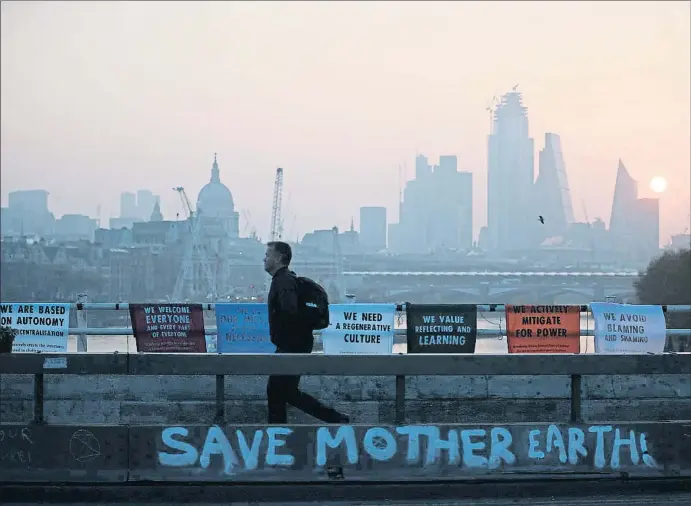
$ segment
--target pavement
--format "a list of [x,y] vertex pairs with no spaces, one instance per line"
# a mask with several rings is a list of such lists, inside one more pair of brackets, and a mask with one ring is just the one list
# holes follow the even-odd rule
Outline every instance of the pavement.
[[63,506],[92,504],[114,506],[170,506],[178,504],[193,506],[382,506],[467,506],[471,505],[492,506],[622,506],[691,505],[691,478],[673,479],[570,479],[488,482],[350,483],[292,483],[277,484],[205,483],[201,484],[177,483],[124,484],[114,485],[1,484],[0,489],[0,504],[7,506],[59,505]]
[[[678,494],[629,495],[615,497],[607,496],[599,496],[584,498],[563,499],[557,498],[522,499],[492,499],[484,500],[480,499],[441,501],[398,501],[352,502],[348,501],[328,502],[317,501],[309,502],[290,503],[290,506],[654,506],[658,505],[671,506],[688,506],[691,502],[691,494],[682,493]],[[286,506],[286,503],[229,502],[231,503],[184,503],[189,506]],[[6,503],[2,506],[84,506],[85,503]],[[87,503],[101,506],[170,506],[170,503],[118,503],[103,502],[99,503]]]

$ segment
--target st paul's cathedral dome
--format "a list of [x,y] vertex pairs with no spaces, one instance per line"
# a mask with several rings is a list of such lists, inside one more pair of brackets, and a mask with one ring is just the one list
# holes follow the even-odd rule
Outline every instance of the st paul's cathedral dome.
[[200,191],[198,197],[196,207],[198,215],[207,223],[209,219],[222,222],[223,228],[230,237],[238,237],[239,233],[239,216],[234,207],[234,201],[230,190],[220,180],[219,170],[216,153],[214,156],[214,160],[211,171],[211,180]]
[[198,196],[196,208],[200,215],[211,218],[228,218],[232,217],[235,211],[234,206],[234,201],[231,192],[220,180],[219,169],[215,153],[211,174],[210,182],[203,187]]

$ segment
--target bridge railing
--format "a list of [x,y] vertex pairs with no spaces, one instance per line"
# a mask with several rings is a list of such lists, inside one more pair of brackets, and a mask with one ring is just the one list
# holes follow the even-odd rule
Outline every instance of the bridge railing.
[[[87,336],[132,336],[133,332],[131,326],[125,327],[95,328],[88,327],[87,311],[129,311],[129,303],[92,303],[86,302],[86,297],[81,295],[81,301],[71,304],[71,310],[76,312],[77,327],[69,328],[69,334],[79,336],[77,342],[77,352],[88,352],[88,341]],[[484,304],[477,306],[478,313],[501,313],[505,311],[505,304]],[[482,329],[478,328],[477,337],[505,337],[504,328]],[[691,305],[663,305],[662,308],[665,313],[676,313],[691,312]],[[667,329],[667,337],[691,337],[691,329]],[[207,336],[217,336],[217,328],[213,326],[205,326],[205,332]],[[215,311],[216,303],[199,303],[205,311]],[[581,329],[581,336],[586,337],[594,335],[594,329]],[[403,327],[395,329],[395,335],[399,337],[405,336],[407,330]],[[590,305],[580,305],[580,313],[590,313]],[[397,304],[396,310],[399,314],[405,312],[406,304]],[[322,332],[316,331],[314,336],[320,336]]]
[[[1,440],[0,481],[197,481],[222,482],[320,481],[334,479],[333,466],[340,470],[340,479],[379,481],[445,480],[486,478],[509,480],[552,477],[667,477],[691,476],[691,439],[688,435],[690,421],[582,422],[581,417],[581,377],[591,375],[660,375],[691,376],[691,354],[630,355],[400,355],[388,356],[264,355],[162,354],[14,354],[0,355],[0,370],[4,374],[34,374],[34,424],[24,425],[0,424]],[[322,425],[227,425],[224,412],[224,376],[277,375],[392,376],[396,378],[395,425]],[[138,425],[56,425],[43,423],[43,374],[70,375],[201,376],[216,375],[216,415],[214,420],[195,419],[194,424]],[[405,425],[405,376],[455,376],[460,375],[571,376],[571,422],[469,425],[459,418],[455,423]]]

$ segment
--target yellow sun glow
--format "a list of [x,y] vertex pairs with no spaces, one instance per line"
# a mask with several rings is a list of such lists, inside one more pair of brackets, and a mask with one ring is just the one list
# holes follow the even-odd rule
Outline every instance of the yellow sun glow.
[[660,193],[664,192],[667,188],[667,182],[665,178],[660,176],[655,176],[650,182],[650,187],[652,191],[656,193]]

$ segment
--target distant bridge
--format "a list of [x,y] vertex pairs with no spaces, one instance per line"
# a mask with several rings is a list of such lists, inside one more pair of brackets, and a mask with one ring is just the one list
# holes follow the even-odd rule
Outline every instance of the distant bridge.
[[637,278],[639,274],[637,271],[627,271],[593,272],[543,271],[533,271],[529,272],[513,271],[447,271],[443,272],[429,271],[347,271],[343,273],[346,276],[396,276],[423,277],[432,276],[455,277],[514,277],[518,278],[525,277],[601,277]]
[[525,272],[515,271],[448,271],[444,272],[424,271],[346,271],[346,286],[360,300],[399,300],[435,302],[530,303],[550,303],[565,301],[581,303],[602,300],[612,297],[622,301],[630,301],[635,297],[634,282],[638,275],[635,271],[590,272],[538,271]]

